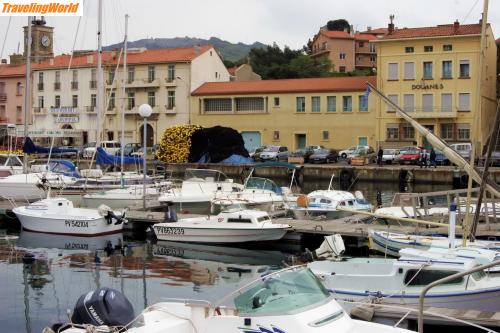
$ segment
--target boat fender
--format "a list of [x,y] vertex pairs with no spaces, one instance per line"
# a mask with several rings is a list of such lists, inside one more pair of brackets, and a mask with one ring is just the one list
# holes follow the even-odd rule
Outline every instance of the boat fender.
[[352,317],[353,317],[366,321],[372,321],[374,314],[374,310],[372,307],[364,306],[357,306],[352,309],[350,313]]
[[297,199],[297,205],[300,207],[307,208],[309,205],[309,198],[305,195],[300,195]]

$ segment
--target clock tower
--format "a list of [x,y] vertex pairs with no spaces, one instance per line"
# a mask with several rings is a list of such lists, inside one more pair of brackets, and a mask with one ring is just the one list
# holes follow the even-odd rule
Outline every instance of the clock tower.
[[[53,46],[53,27],[46,26],[46,22],[43,16],[39,19],[35,18],[32,22],[31,32],[32,36],[31,55],[32,62],[39,62],[54,57]],[[26,58],[27,49],[28,33],[28,28],[26,25],[24,28],[24,50],[23,57]]]

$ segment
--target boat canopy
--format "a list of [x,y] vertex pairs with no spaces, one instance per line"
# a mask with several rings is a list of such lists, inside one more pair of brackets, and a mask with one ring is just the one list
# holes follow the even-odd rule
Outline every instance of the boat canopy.
[[[98,147],[96,151],[96,163],[99,165],[112,165],[117,166],[121,165],[121,156],[116,156],[106,153],[102,147]],[[126,164],[142,164],[144,160],[140,157],[134,157],[124,156],[123,159],[123,163]]]
[[228,178],[224,173],[218,170],[210,169],[193,169],[189,168],[185,170],[184,180],[193,181],[212,181],[219,182],[226,181]]
[[70,153],[74,153],[78,154],[78,149],[74,148],[57,148],[59,147],[48,148],[35,145],[33,141],[32,141],[30,137],[26,137],[25,142],[23,148],[23,152],[27,154],[55,154]]
[[245,189],[253,189],[268,190],[280,195],[284,194],[282,188],[277,185],[272,180],[264,178],[256,177],[251,177],[249,178],[248,178],[245,184]]
[[52,172],[62,174],[66,176],[72,177],[81,178],[81,176],[76,167],[71,161],[65,160],[50,160],[48,169]]

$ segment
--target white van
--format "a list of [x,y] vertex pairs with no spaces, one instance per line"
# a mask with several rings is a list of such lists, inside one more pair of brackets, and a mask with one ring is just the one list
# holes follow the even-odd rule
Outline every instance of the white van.
[[[101,146],[108,154],[115,155],[115,154],[120,148],[120,142],[116,141],[101,141]],[[91,158],[95,151],[96,142],[90,142],[87,146],[83,151],[83,157],[86,158]]]
[[457,152],[465,159],[470,159],[471,153],[472,148],[471,143],[458,143],[454,144],[450,144],[450,148],[451,148]]

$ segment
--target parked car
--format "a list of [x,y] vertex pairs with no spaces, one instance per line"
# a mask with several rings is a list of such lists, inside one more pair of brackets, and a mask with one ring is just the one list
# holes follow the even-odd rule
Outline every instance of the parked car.
[[[117,141],[102,141],[100,145],[108,154],[114,155],[120,148],[120,143]],[[96,142],[90,142],[83,150],[82,156],[85,158],[90,158],[95,153],[96,149]]]
[[458,143],[454,144],[450,144],[450,148],[454,149],[460,155],[465,159],[468,160],[470,159],[472,147],[471,143]]
[[344,150],[339,151],[338,153],[341,158],[345,159],[351,157],[357,156],[356,152],[357,153],[358,153],[362,150],[360,149],[368,149],[372,147],[357,145],[359,146],[354,146]]
[[[130,156],[141,157],[144,155],[144,151],[143,147],[140,147],[140,148],[130,154]],[[147,147],[146,150],[146,156],[151,156],[155,154],[156,153],[154,145],[153,147]]]
[[[493,151],[490,158],[489,162],[490,166],[494,166],[496,167],[500,166],[500,151]],[[480,166],[485,166],[485,163],[487,155],[485,154],[479,158],[477,162],[477,165]]]
[[249,153],[250,157],[255,161],[259,161],[260,159],[260,154],[269,146],[265,145],[260,147],[259,147],[254,150],[250,152]]
[[416,147],[413,148],[408,150],[404,153],[400,155],[399,160],[399,164],[418,164],[420,157],[421,149]]
[[417,146],[406,146],[398,148],[401,155],[406,153],[407,151],[415,149],[419,149],[418,148]]
[[259,157],[261,161],[272,160],[277,160],[277,157],[278,153],[288,151],[288,148],[284,146],[269,146],[261,152]]
[[290,155],[290,152],[288,151],[282,151],[277,154],[276,159],[278,161],[284,162],[288,162],[288,159]]
[[333,149],[318,149],[320,150],[316,150],[313,154],[309,156],[309,162],[312,163],[328,163],[337,162],[339,157],[337,151]]
[[436,164],[439,165],[450,165],[451,163],[450,161],[442,151],[438,150],[435,149],[436,159]]
[[397,149],[383,149],[382,163],[383,162],[387,163],[385,164],[390,164],[398,162],[400,155],[400,151]]
[[351,164],[351,159],[355,157],[363,156],[368,159],[368,163],[376,163],[377,157],[377,155],[375,151],[372,147],[368,146],[358,146],[358,148],[347,156],[347,160],[348,164]]
[[[129,156],[134,152],[141,148],[141,144],[139,143],[126,143],[124,149],[124,156]],[[121,156],[121,148],[116,151],[115,155],[120,156]]]

